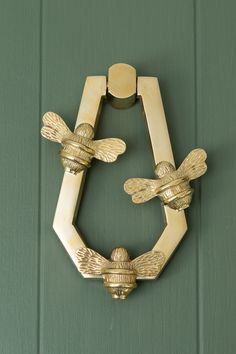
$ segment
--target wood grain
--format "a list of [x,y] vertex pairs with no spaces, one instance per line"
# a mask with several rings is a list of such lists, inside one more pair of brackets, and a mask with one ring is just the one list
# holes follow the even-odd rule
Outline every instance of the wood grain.
[[[235,259],[234,254],[236,247],[234,201],[236,194],[234,183],[236,165],[234,153],[236,144],[235,103],[236,78],[235,71],[235,2],[231,0],[222,1],[204,0],[148,0],[144,2],[132,0],[100,0],[0,1],[0,27],[1,49],[0,61],[1,173],[0,316],[0,352],[4,354],[93,354],[121,353],[128,354],[233,354],[236,349],[234,330],[236,317]],[[98,280],[84,280],[77,271],[52,229],[52,224],[63,173],[57,153],[58,145],[39,140],[39,116],[47,111],[54,111],[63,116],[73,130],[86,76],[91,75],[105,75],[109,66],[117,62],[125,62],[136,67],[138,75],[158,76],[176,163],[177,166],[193,147],[204,147],[208,153],[208,173],[195,186],[195,194],[191,208],[187,211],[188,233],[158,281],[141,282],[138,288],[125,302],[113,301]],[[139,104],[127,110],[116,110],[105,104],[95,138],[120,137],[127,142],[127,152],[115,163],[110,165],[95,161],[87,177],[77,222],[87,244],[107,258],[115,246],[125,246],[133,258],[153,247],[164,226],[158,200],[138,206],[133,205],[123,190],[123,182],[130,177],[153,177],[153,163],[149,138]]]
[[[133,1],[78,1],[60,2],[53,0],[44,4],[43,63],[43,111],[55,111],[69,121],[71,129],[74,124],[86,75],[104,75],[111,64],[118,62],[126,62],[136,67],[139,75],[159,76],[162,94],[177,164],[194,146],[194,59],[193,4],[188,1],[148,1],[144,3]],[[56,157],[57,147],[44,141],[42,156],[42,256],[41,285],[43,289],[41,300],[41,352],[62,354],[81,353],[127,353],[131,354],[154,353],[195,354],[197,350],[196,277],[196,230],[194,226],[194,210],[188,219],[193,225],[187,237],[159,280],[154,282],[143,282],[126,302],[113,302],[105,291],[101,282],[84,280],[75,269],[51,228],[55,208],[63,172],[59,161]],[[128,249],[133,257],[152,248],[161,232],[163,222],[158,200],[139,206],[134,206],[123,191],[123,183],[129,177],[136,176],[153,177],[153,163],[150,144],[140,106],[136,105],[129,110],[117,111],[108,106],[104,106],[96,138],[117,136],[127,141],[127,153],[114,164],[108,165],[96,161],[88,174],[78,219],[78,225],[88,245],[108,257],[114,247],[121,245]]]
[[236,226],[235,207],[236,190],[234,184],[236,165],[235,153],[236,135],[235,115],[236,107],[235,93],[236,89],[236,80],[235,61],[236,55],[235,36],[236,32],[235,15],[235,1],[222,2],[209,0],[207,2],[200,0],[197,7],[197,81],[197,105],[198,109],[197,122],[198,144],[207,149],[209,157],[208,161],[209,167],[208,173],[205,178],[201,180],[201,207],[199,219],[199,353],[204,354],[212,353],[217,354],[230,354],[235,352],[236,348],[235,326],[236,316],[236,308],[235,301],[236,295],[235,278],[236,260],[235,255],[236,245],[235,230]]
[[39,1],[33,0],[20,2],[14,1],[2,1],[0,13],[0,40],[1,44],[0,67],[0,136],[0,158],[1,162],[0,175],[1,184],[0,193],[1,206],[0,217],[1,240],[0,245],[0,334],[0,353],[5,354],[15,353],[20,354],[28,354],[37,353],[38,341],[38,260],[39,178],[39,136],[40,72],[40,10]]

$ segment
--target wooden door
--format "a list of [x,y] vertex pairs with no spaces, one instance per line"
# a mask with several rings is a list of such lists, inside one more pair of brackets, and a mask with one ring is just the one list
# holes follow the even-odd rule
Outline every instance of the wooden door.
[[[66,0],[1,0],[0,23],[1,50],[0,61],[1,174],[0,319],[0,353],[5,354],[105,354],[109,353],[140,354],[233,354],[236,350],[235,330],[236,310],[235,305],[236,291],[235,280],[236,220],[234,208],[236,193],[234,184],[236,169],[235,150],[236,146],[235,101],[236,82],[235,61],[236,56],[235,37],[235,2],[231,0],[148,0],[144,1],[126,0]],[[158,281],[142,283],[126,301],[113,301],[105,291],[100,280],[84,280],[76,270],[52,229],[52,223],[63,173],[57,154],[58,146],[42,140],[39,134],[42,114],[50,109],[64,116],[72,129],[74,124],[86,75],[106,75],[107,67],[119,61],[135,66],[139,75],[158,76],[174,153],[178,165],[193,147],[204,147],[208,153],[208,174],[194,185],[195,193],[191,208],[186,212],[189,231]],[[116,164],[110,165],[95,162],[87,177],[78,223],[87,243],[107,257],[115,246],[122,244],[135,256],[151,248],[164,226],[158,199],[141,206],[134,206],[122,189],[123,182],[130,176],[153,176],[152,160],[149,139],[139,104],[127,110],[117,111],[106,105],[102,112],[97,137],[118,136],[127,141],[128,151]]]

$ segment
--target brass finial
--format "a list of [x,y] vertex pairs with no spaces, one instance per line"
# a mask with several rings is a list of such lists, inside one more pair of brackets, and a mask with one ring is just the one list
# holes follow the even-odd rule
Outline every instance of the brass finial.
[[83,276],[102,276],[104,281],[104,285],[114,299],[125,299],[136,286],[136,278],[149,279],[157,276],[161,270],[165,260],[165,255],[161,252],[152,250],[130,261],[129,255],[126,249],[122,247],[116,248],[112,251],[111,258],[112,259],[108,260],[93,250],[85,247],[82,247],[77,251],[78,267]]
[[93,158],[106,162],[114,162],[120,154],[124,153],[126,148],[125,142],[120,139],[115,138],[111,138],[99,140],[93,140],[94,136],[94,129],[89,123],[81,123],[76,129],[74,133],[70,130],[62,118],[54,112],[46,112],[43,117],[43,123],[44,125],[41,130],[41,135],[47,139],[56,142],[61,143],[60,157],[63,165],[66,171],[75,174],[85,169],[90,167]]
[[193,191],[190,186],[189,182],[205,174],[207,167],[205,162],[207,155],[203,149],[198,148],[191,151],[177,170],[174,167],[171,163],[164,161],[158,163],[155,169],[155,173],[158,178],[157,180],[138,178],[132,178],[127,180],[124,185],[124,189],[126,193],[132,196],[132,201],[137,204],[145,202],[157,196],[161,199],[162,202],[171,208],[179,211],[188,208],[191,202]]

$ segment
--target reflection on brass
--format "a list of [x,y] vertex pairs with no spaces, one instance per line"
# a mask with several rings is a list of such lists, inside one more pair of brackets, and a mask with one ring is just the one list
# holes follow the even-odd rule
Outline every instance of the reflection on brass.
[[[136,77],[136,70],[128,64],[116,64],[109,68],[108,76],[88,76],[86,80],[75,126],[75,130],[73,134],[62,119],[54,113],[48,113],[44,116],[42,134],[47,139],[61,143],[61,159],[66,171],[64,175],[53,223],[53,227],[55,231],[72,260],[84,278],[101,278],[113,298],[125,299],[132,290],[137,286],[136,281],[144,279],[154,279],[158,277],[186,232],[187,226],[184,209],[190,204],[192,193],[189,182],[206,172],[206,153],[201,149],[196,149],[191,153],[176,172],[174,159],[158,81],[157,77]],[[94,157],[107,162],[115,161],[118,155],[125,151],[125,143],[118,139],[106,139],[98,141],[93,140],[95,128],[98,122],[102,104],[106,98],[115,108],[125,108],[131,106],[137,99],[141,102],[149,133],[157,178],[156,180],[132,179],[125,183],[125,189],[132,197],[135,202],[143,202],[158,195],[163,201],[162,206],[165,224],[160,236],[156,234],[156,240],[150,251],[131,261],[125,248],[115,248],[109,261],[96,252],[88,248],[75,221],[80,210],[80,202],[83,191],[87,168]]]
[[119,109],[127,108],[131,106],[135,103],[136,97],[136,72],[135,68],[127,64],[119,63],[111,66],[108,71],[108,79],[107,96],[112,106]]
[[62,147],[60,153],[61,160],[66,172],[69,172],[75,174],[91,166],[91,160],[94,158],[106,162],[112,162],[116,160],[118,155],[124,153],[126,146],[122,140],[115,138],[111,138],[99,140],[93,140],[94,136],[94,131],[92,126],[87,123],[82,123],[76,128],[74,133],[70,131],[70,130],[61,117],[55,113],[51,112],[46,112],[43,117],[43,123],[44,125],[41,131],[42,136],[52,141],[61,143]]
[[193,191],[190,186],[189,182],[205,174],[207,167],[205,162],[207,155],[203,149],[198,148],[190,152],[176,171],[175,167],[170,162],[164,161],[159,162],[155,169],[155,174],[159,178],[155,180],[139,178],[132,178],[127,180],[124,185],[124,189],[128,194],[132,196],[132,201],[137,204],[146,202],[156,196],[160,197],[161,201],[171,208],[179,211],[188,208],[191,202]]
[[150,251],[138,257],[131,261],[128,253],[125,248],[115,248],[112,252],[110,261],[108,260],[93,250],[85,247],[82,247],[76,252],[78,261],[78,268],[83,276],[100,277],[101,275],[104,281],[104,285],[108,290],[114,299],[125,299],[136,286],[136,279],[142,278],[143,279],[152,279],[157,277],[161,270],[165,260],[165,257],[163,253],[159,251]]

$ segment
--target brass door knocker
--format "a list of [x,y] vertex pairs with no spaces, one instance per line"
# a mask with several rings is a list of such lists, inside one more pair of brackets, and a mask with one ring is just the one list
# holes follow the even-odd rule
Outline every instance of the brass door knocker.
[[[190,185],[190,181],[199,177],[205,173],[207,169],[205,161],[207,156],[203,149],[198,148],[190,152],[178,169],[176,170],[157,78],[153,77],[136,77],[136,71],[132,66],[125,64],[115,64],[109,68],[107,81],[106,76],[95,76],[87,77],[75,126],[74,132],[70,131],[63,119],[55,113],[47,112],[43,117],[43,126],[41,132],[43,137],[61,144],[60,157],[65,171],[54,219],[53,227],[72,260],[84,278],[102,278],[105,286],[115,299],[125,299],[132,290],[137,286],[136,280],[144,280],[157,278],[187,230],[187,226],[184,209],[190,206],[193,191]],[[124,191],[131,195],[133,203],[143,203],[157,196],[161,199],[167,224],[152,250],[132,260],[125,248],[120,247],[113,249],[110,261],[86,246],[79,232],[73,224],[77,211],[86,169],[90,167],[93,158],[106,162],[114,162],[119,155],[125,153],[126,145],[121,139],[113,138],[94,140],[95,129],[103,99],[107,99],[114,108],[126,108],[134,104],[137,99],[141,101],[146,119],[150,137],[154,159],[156,179],[130,178],[124,184]]]

